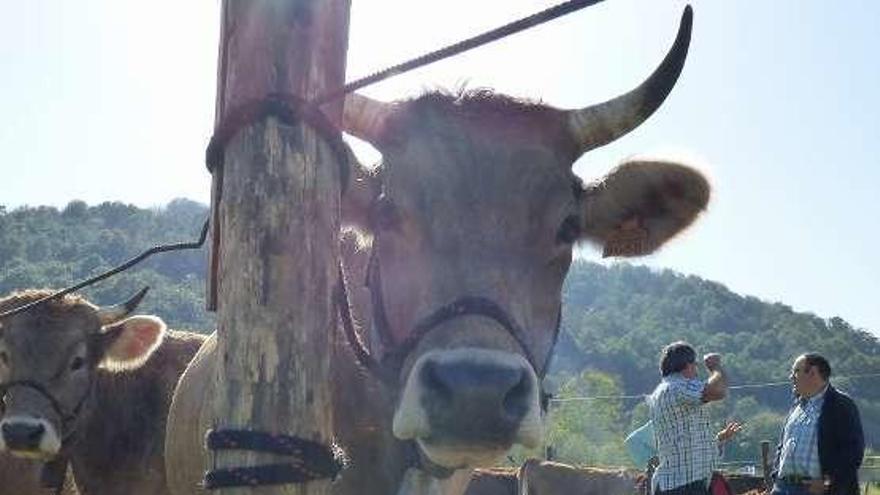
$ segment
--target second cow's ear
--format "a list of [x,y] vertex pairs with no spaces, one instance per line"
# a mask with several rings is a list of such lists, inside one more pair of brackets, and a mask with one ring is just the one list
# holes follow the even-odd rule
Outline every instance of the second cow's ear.
[[166,325],[160,318],[153,316],[137,315],[103,328],[99,337],[101,356],[99,367],[111,370],[126,370],[135,369],[143,365],[161,343],[166,332]]
[[[701,173],[688,166],[672,162],[657,160],[633,160],[623,163],[609,174],[603,181],[589,185],[585,191],[583,239],[605,247],[606,255],[631,256],[651,253],[677,234],[687,228],[707,206],[710,196],[710,185]],[[622,242],[624,247],[618,248],[613,245]]]

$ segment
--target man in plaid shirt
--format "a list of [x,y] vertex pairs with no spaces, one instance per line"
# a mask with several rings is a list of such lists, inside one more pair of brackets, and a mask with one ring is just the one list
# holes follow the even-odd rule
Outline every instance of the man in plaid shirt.
[[663,349],[660,362],[661,382],[647,399],[657,442],[659,463],[654,473],[652,484],[654,495],[706,495],[711,477],[720,453],[718,439],[711,431],[707,412],[703,406],[709,402],[723,399],[727,392],[727,377],[721,365],[721,355],[708,353],[704,358],[704,363],[710,374],[705,382],[697,378],[696,352],[687,342],[674,342]]

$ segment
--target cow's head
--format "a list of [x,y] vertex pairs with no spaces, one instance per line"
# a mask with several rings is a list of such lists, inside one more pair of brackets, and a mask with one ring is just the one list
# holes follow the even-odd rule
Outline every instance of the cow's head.
[[[141,366],[164,337],[165,325],[160,319],[150,316],[129,316],[146,292],[142,291],[125,303],[107,308],[100,308],[78,296],[69,295],[38,306],[0,321],[0,388],[3,392],[3,415],[0,421],[0,449],[22,457],[48,459],[57,454],[66,440],[75,432],[77,422],[93,391],[96,370],[100,367],[115,371],[129,370]],[[0,300],[0,312],[10,310],[52,294],[46,290],[28,290],[12,294]]]
[[392,426],[398,439],[414,439],[431,462],[451,469],[489,463],[515,443],[536,446],[542,438],[540,380],[545,372],[558,328],[563,280],[569,268],[573,246],[582,240],[602,245],[621,228],[632,225],[645,230],[647,254],[688,226],[707,205],[710,186],[700,173],[684,165],[662,161],[628,161],[600,181],[585,186],[571,171],[572,163],[586,151],[611,142],[638,126],[659,107],[674,85],[684,63],[690,36],[691,13],[688,7],[671,51],[656,71],[637,89],[602,104],[569,111],[480,91],[454,95],[431,93],[413,100],[388,104],[353,95],[346,102],[343,129],[373,144],[383,155],[382,165],[374,172],[360,171],[348,192],[343,213],[344,221],[355,224],[372,237],[372,262],[368,270],[375,320],[387,354],[398,354],[397,377],[401,391]]

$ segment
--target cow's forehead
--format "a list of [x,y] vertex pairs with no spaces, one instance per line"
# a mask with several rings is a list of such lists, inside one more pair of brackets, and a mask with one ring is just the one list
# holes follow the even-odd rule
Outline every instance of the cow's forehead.
[[447,151],[468,149],[494,144],[512,148],[530,147],[539,148],[570,164],[576,157],[577,147],[568,130],[567,121],[563,111],[540,103],[518,99],[486,90],[477,90],[453,94],[438,92],[428,93],[414,100],[400,104],[389,119],[386,133],[391,143],[416,139],[423,140],[427,138],[442,143]]
[[[73,296],[46,303],[3,320],[0,335],[7,347],[24,352],[34,352],[39,355],[45,352],[59,352],[63,349],[70,347],[73,342],[82,341],[85,336],[99,329],[100,325],[94,305],[83,299]],[[0,310],[10,309],[39,299],[50,293],[47,291],[28,291],[0,300]]]
[[499,219],[525,231],[560,219],[561,211],[577,201],[580,183],[570,168],[572,158],[565,147],[561,147],[538,128],[530,134],[516,124],[512,128],[493,119],[483,120],[455,113],[442,113],[442,109],[433,108],[421,111],[423,118],[417,128],[408,130],[403,139],[383,150],[383,174],[386,194],[402,207],[430,216],[433,220],[425,226],[447,229],[445,218],[460,224],[462,211],[469,211],[468,224],[476,227],[484,223],[499,225]]
[[400,104],[389,119],[386,135],[388,139],[382,149],[386,171],[392,178],[418,174],[418,179],[454,184],[497,188],[547,177],[565,177],[570,174],[570,166],[576,157],[576,147],[567,129],[566,119],[560,110],[537,103],[519,101],[504,95],[482,92],[456,94],[430,93],[410,102]]
[[60,363],[67,361],[74,352],[87,353],[86,340],[83,333],[66,331],[31,331],[35,329],[18,329],[23,331],[15,332],[8,337],[4,337],[0,345],[8,354],[12,367],[19,378],[24,377],[50,376],[57,372]]

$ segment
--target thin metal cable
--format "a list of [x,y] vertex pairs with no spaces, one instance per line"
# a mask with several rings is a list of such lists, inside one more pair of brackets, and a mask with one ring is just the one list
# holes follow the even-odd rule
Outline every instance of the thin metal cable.
[[58,298],[82,288],[93,284],[127,269],[139,263],[148,257],[161,252],[178,250],[197,249],[201,247],[205,241],[209,226],[209,222],[207,219],[204,223],[198,240],[194,242],[173,244],[156,246],[145,251],[139,255],[116,267],[84,281],[27,304],[5,312],[0,313],[0,319],[8,317],[28,310],[34,307],[42,304],[50,300]]
[[[550,399],[550,403],[560,403],[599,400],[630,399],[644,399],[648,394],[637,394],[635,395],[624,395],[586,396],[559,398]],[[774,386],[787,385],[791,385],[791,380],[761,383],[753,384],[734,385],[727,388],[731,390],[737,389],[760,388],[766,388]],[[832,378],[836,381],[874,377],[880,377],[880,373],[869,373],[867,374],[859,374],[843,376],[836,376]]]
[[439,61],[491,42],[598,3],[604,0],[570,0],[473,37],[420,56],[403,63],[398,64],[316,96],[311,102],[316,105],[320,105],[336,99],[354,91],[388,78],[396,76],[422,66]]

